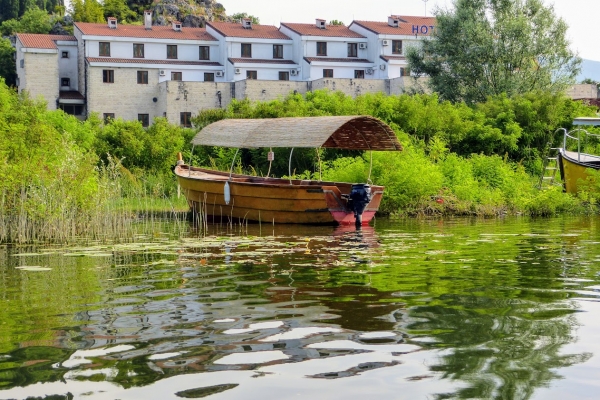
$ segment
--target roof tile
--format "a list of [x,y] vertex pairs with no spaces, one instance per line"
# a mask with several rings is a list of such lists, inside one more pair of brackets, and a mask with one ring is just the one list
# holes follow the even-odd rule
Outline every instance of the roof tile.
[[304,57],[304,60],[310,63],[317,61],[330,62],[335,62],[356,63],[367,63],[372,64],[372,62],[366,59],[348,58],[335,58],[313,57]]
[[18,40],[22,43],[23,47],[29,48],[46,49],[57,49],[56,41],[76,41],[75,36],[67,35],[59,35],[37,34],[18,33],[17,36]]
[[170,26],[152,26],[152,29],[146,30],[144,25],[129,25],[121,24],[115,29],[109,28],[107,24],[90,23],[76,22],[75,25],[84,35],[100,36],[143,38],[169,39],[186,40],[217,41],[214,37],[207,33],[205,28],[200,28],[182,27],[180,31],[176,31]]
[[[413,26],[419,26],[417,27],[425,26],[429,27],[437,25],[435,17],[404,16],[393,16],[401,20],[398,27],[389,26],[387,22],[367,21],[353,21],[352,24],[356,24],[365,28],[377,34],[396,35],[416,35],[413,31]],[[430,36],[433,31],[432,29],[428,29],[427,33],[423,33],[419,30],[418,35],[425,36]]]
[[143,64],[158,64],[181,65],[186,65],[209,66],[222,66],[217,62],[195,61],[173,60],[156,60],[141,58],[123,59],[125,58],[98,57],[86,57],[86,60],[91,63],[120,63]]
[[229,62],[233,64],[238,63],[248,63],[253,64],[251,63],[266,64],[296,64],[295,62],[291,60],[273,59],[264,59],[242,58],[228,58]]
[[270,25],[258,25],[254,24],[251,29],[244,28],[242,24],[226,22],[207,22],[207,26],[211,27],[226,37],[254,38],[257,39],[278,39],[291,40],[289,37],[279,31],[277,27]]
[[365,37],[351,30],[347,27],[342,25],[327,25],[325,29],[321,29],[314,24],[298,23],[281,23],[281,25],[286,27],[300,35],[305,36],[339,37],[346,38],[365,38]]

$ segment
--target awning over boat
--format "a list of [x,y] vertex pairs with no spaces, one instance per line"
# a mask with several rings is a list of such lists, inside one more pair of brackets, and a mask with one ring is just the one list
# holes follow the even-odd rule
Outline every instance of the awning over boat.
[[596,126],[600,126],[600,118],[588,117],[579,117],[574,119],[573,124],[574,125],[581,125]]
[[361,150],[392,150],[401,151],[402,147],[392,129],[386,124],[378,119],[368,116],[326,116],[318,117],[277,118],[269,119],[226,119],[211,124],[202,129],[192,140],[193,145],[202,145],[228,147],[249,148],[279,147],[312,148],[320,147]]

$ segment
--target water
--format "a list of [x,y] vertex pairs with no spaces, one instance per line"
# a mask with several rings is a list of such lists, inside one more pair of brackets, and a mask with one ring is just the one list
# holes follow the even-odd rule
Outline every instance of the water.
[[376,228],[365,230],[254,225],[232,233],[215,227],[208,238],[189,237],[180,239],[160,231],[140,236],[135,243],[115,245],[0,247],[0,399],[44,398],[119,399],[243,398],[280,399],[294,398],[345,399],[487,398],[522,399],[596,398],[600,388],[600,219],[590,218],[410,221],[395,223],[378,220]]

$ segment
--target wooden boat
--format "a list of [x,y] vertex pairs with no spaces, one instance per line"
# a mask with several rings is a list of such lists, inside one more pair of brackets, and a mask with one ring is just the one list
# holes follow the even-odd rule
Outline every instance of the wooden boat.
[[[269,223],[365,225],[374,217],[382,198],[384,187],[376,185],[275,178],[242,175],[189,166],[179,159],[174,171],[179,184],[192,210],[213,220],[225,222],[232,220],[259,221]],[[231,119],[215,122],[202,129],[192,140],[193,145],[201,145],[243,148],[276,147],[295,148],[300,147],[323,147],[362,150],[385,150],[400,151],[402,147],[391,128],[376,118],[365,116],[342,116],[338,117],[318,117],[263,119]]]
[[[558,148],[558,165],[565,192],[575,194],[578,190],[578,181],[587,179],[588,174],[587,169],[600,170],[600,156],[582,153],[581,148],[582,135],[599,136],[590,133],[582,128],[576,128],[570,131],[564,131],[563,147]],[[573,126],[600,126],[600,118],[574,118]],[[577,144],[577,151],[572,151],[566,150],[569,141],[575,141]]]

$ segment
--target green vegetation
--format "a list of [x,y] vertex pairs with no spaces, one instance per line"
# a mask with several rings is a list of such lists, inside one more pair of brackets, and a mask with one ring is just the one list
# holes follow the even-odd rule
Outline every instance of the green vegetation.
[[[537,186],[547,145],[561,141],[556,127],[569,127],[573,117],[594,115],[594,109],[558,95],[547,93],[529,93],[508,98],[502,94],[472,106],[440,101],[436,95],[390,96],[367,94],[354,99],[338,92],[316,91],[305,95],[291,94],[283,99],[267,102],[234,101],[228,108],[202,111],[193,121],[198,129],[223,118],[264,118],[330,115],[372,115],[389,124],[405,147],[403,152],[353,152],[330,149],[297,149],[294,153],[292,174],[298,177],[338,181],[364,182],[369,180],[387,187],[381,211],[393,215],[492,215],[509,214],[549,215],[560,213],[597,212],[600,188],[596,174],[591,176],[577,197],[562,193],[560,186],[538,191]],[[149,128],[143,128],[138,121],[115,120],[105,124],[94,114],[85,123],[60,111],[47,111],[45,104],[17,94],[2,83],[0,91],[0,241],[68,240],[82,234],[105,238],[126,236],[128,225],[137,212],[175,212],[186,208],[184,200],[177,197],[177,187],[171,172],[178,151],[182,151],[185,160],[193,164],[228,170],[237,149],[219,148],[193,148],[188,144],[196,131],[171,125],[163,118],[157,118]],[[261,175],[288,176],[288,149],[277,149],[274,163],[270,167],[266,155],[269,149],[243,149],[237,159],[236,171]],[[585,144],[590,153],[599,151],[600,141],[592,138]]]
[[581,60],[572,53],[566,36],[567,26],[563,20],[556,17],[551,6],[545,6],[542,0],[455,0],[453,10],[438,10],[436,14],[437,25],[432,39],[424,41],[422,47],[409,49],[408,56],[411,72],[430,76],[430,87],[443,98],[454,102],[463,101],[470,103],[484,102],[488,96],[506,93],[509,97],[538,90],[559,93],[574,82],[580,68]]

